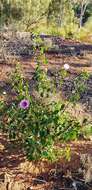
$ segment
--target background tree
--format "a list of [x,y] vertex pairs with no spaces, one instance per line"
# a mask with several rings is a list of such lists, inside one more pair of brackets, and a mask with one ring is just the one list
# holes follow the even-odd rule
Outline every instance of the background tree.
[[6,24],[7,26],[12,23],[12,22],[21,20],[23,16],[23,11],[20,3],[18,2],[20,1],[15,0],[17,1],[5,0],[1,0],[0,3],[0,25],[2,28],[2,25]]
[[87,20],[89,16],[90,17],[92,13],[92,0],[71,0],[73,4],[75,13],[76,17],[77,16],[79,20],[79,27],[80,29]]
[[74,13],[72,4],[70,0],[56,0],[58,1],[52,0],[49,5],[48,11],[48,15],[47,20],[48,18],[48,23],[51,21],[56,22],[54,23],[58,26],[62,26],[70,22],[70,23],[74,21]]
[[21,31],[35,31],[39,28],[39,33],[41,30],[41,25],[44,33],[44,29],[45,27],[49,34],[49,31],[52,26],[54,32],[55,29],[64,30],[64,36],[73,36],[74,32],[76,33],[76,28],[80,28],[85,25],[84,24],[89,18],[92,14],[92,0],[45,0],[47,1],[41,0],[0,0],[0,29],[3,29],[4,24],[5,25],[11,28],[16,31],[16,30]]
[[44,17],[45,17],[48,9],[48,7],[50,0],[45,1],[43,0],[13,0],[0,0],[1,1],[0,4],[0,25],[4,25],[4,24],[8,25],[12,23],[13,25],[15,22],[16,26],[18,24],[20,29],[20,27],[22,24],[24,28],[22,28],[23,30],[27,28],[27,30],[33,25],[35,24]]
[[74,11],[73,4],[72,5],[71,0],[56,0],[58,1],[52,0],[49,5],[48,13],[47,22],[49,24],[54,23],[56,27],[60,27],[64,29],[65,33],[65,36],[72,36],[72,31],[74,27],[75,22],[76,24],[76,19]]

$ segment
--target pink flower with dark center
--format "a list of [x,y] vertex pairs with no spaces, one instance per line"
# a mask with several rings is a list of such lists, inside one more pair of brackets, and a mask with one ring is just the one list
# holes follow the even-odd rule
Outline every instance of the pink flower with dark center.
[[23,109],[27,109],[28,108],[30,103],[29,104],[29,100],[23,99],[25,100],[21,100],[20,104],[19,102],[19,107]]

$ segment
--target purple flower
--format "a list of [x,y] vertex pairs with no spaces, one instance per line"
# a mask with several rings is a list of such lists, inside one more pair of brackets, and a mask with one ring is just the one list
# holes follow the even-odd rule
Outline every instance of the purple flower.
[[23,99],[25,100],[21,100],[20,104],[19,102],[19,107],[23,109],[27,109],[28,108],[30,103],[29,104],[29,100]]

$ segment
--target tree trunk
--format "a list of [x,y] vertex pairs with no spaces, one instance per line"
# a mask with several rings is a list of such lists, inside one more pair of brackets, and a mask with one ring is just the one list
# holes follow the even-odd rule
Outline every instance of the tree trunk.
[[87,1],[83,0],[81,4],[81,10],[79,24],[80,29],[83,25],[83,17],[85,13],[87,6],[89,2],[89,0],[85,0]]

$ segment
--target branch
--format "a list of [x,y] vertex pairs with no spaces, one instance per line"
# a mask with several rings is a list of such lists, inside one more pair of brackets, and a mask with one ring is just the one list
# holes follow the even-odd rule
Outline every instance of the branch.
[[31,21],[30,22],[30,17],[27,24],[25,25],[27,25],[26,28],[27,29],[31,26],[38,23],[38,22],[42,20],[47,13],[47,11],[43,13],[42,14],[37,20]]

